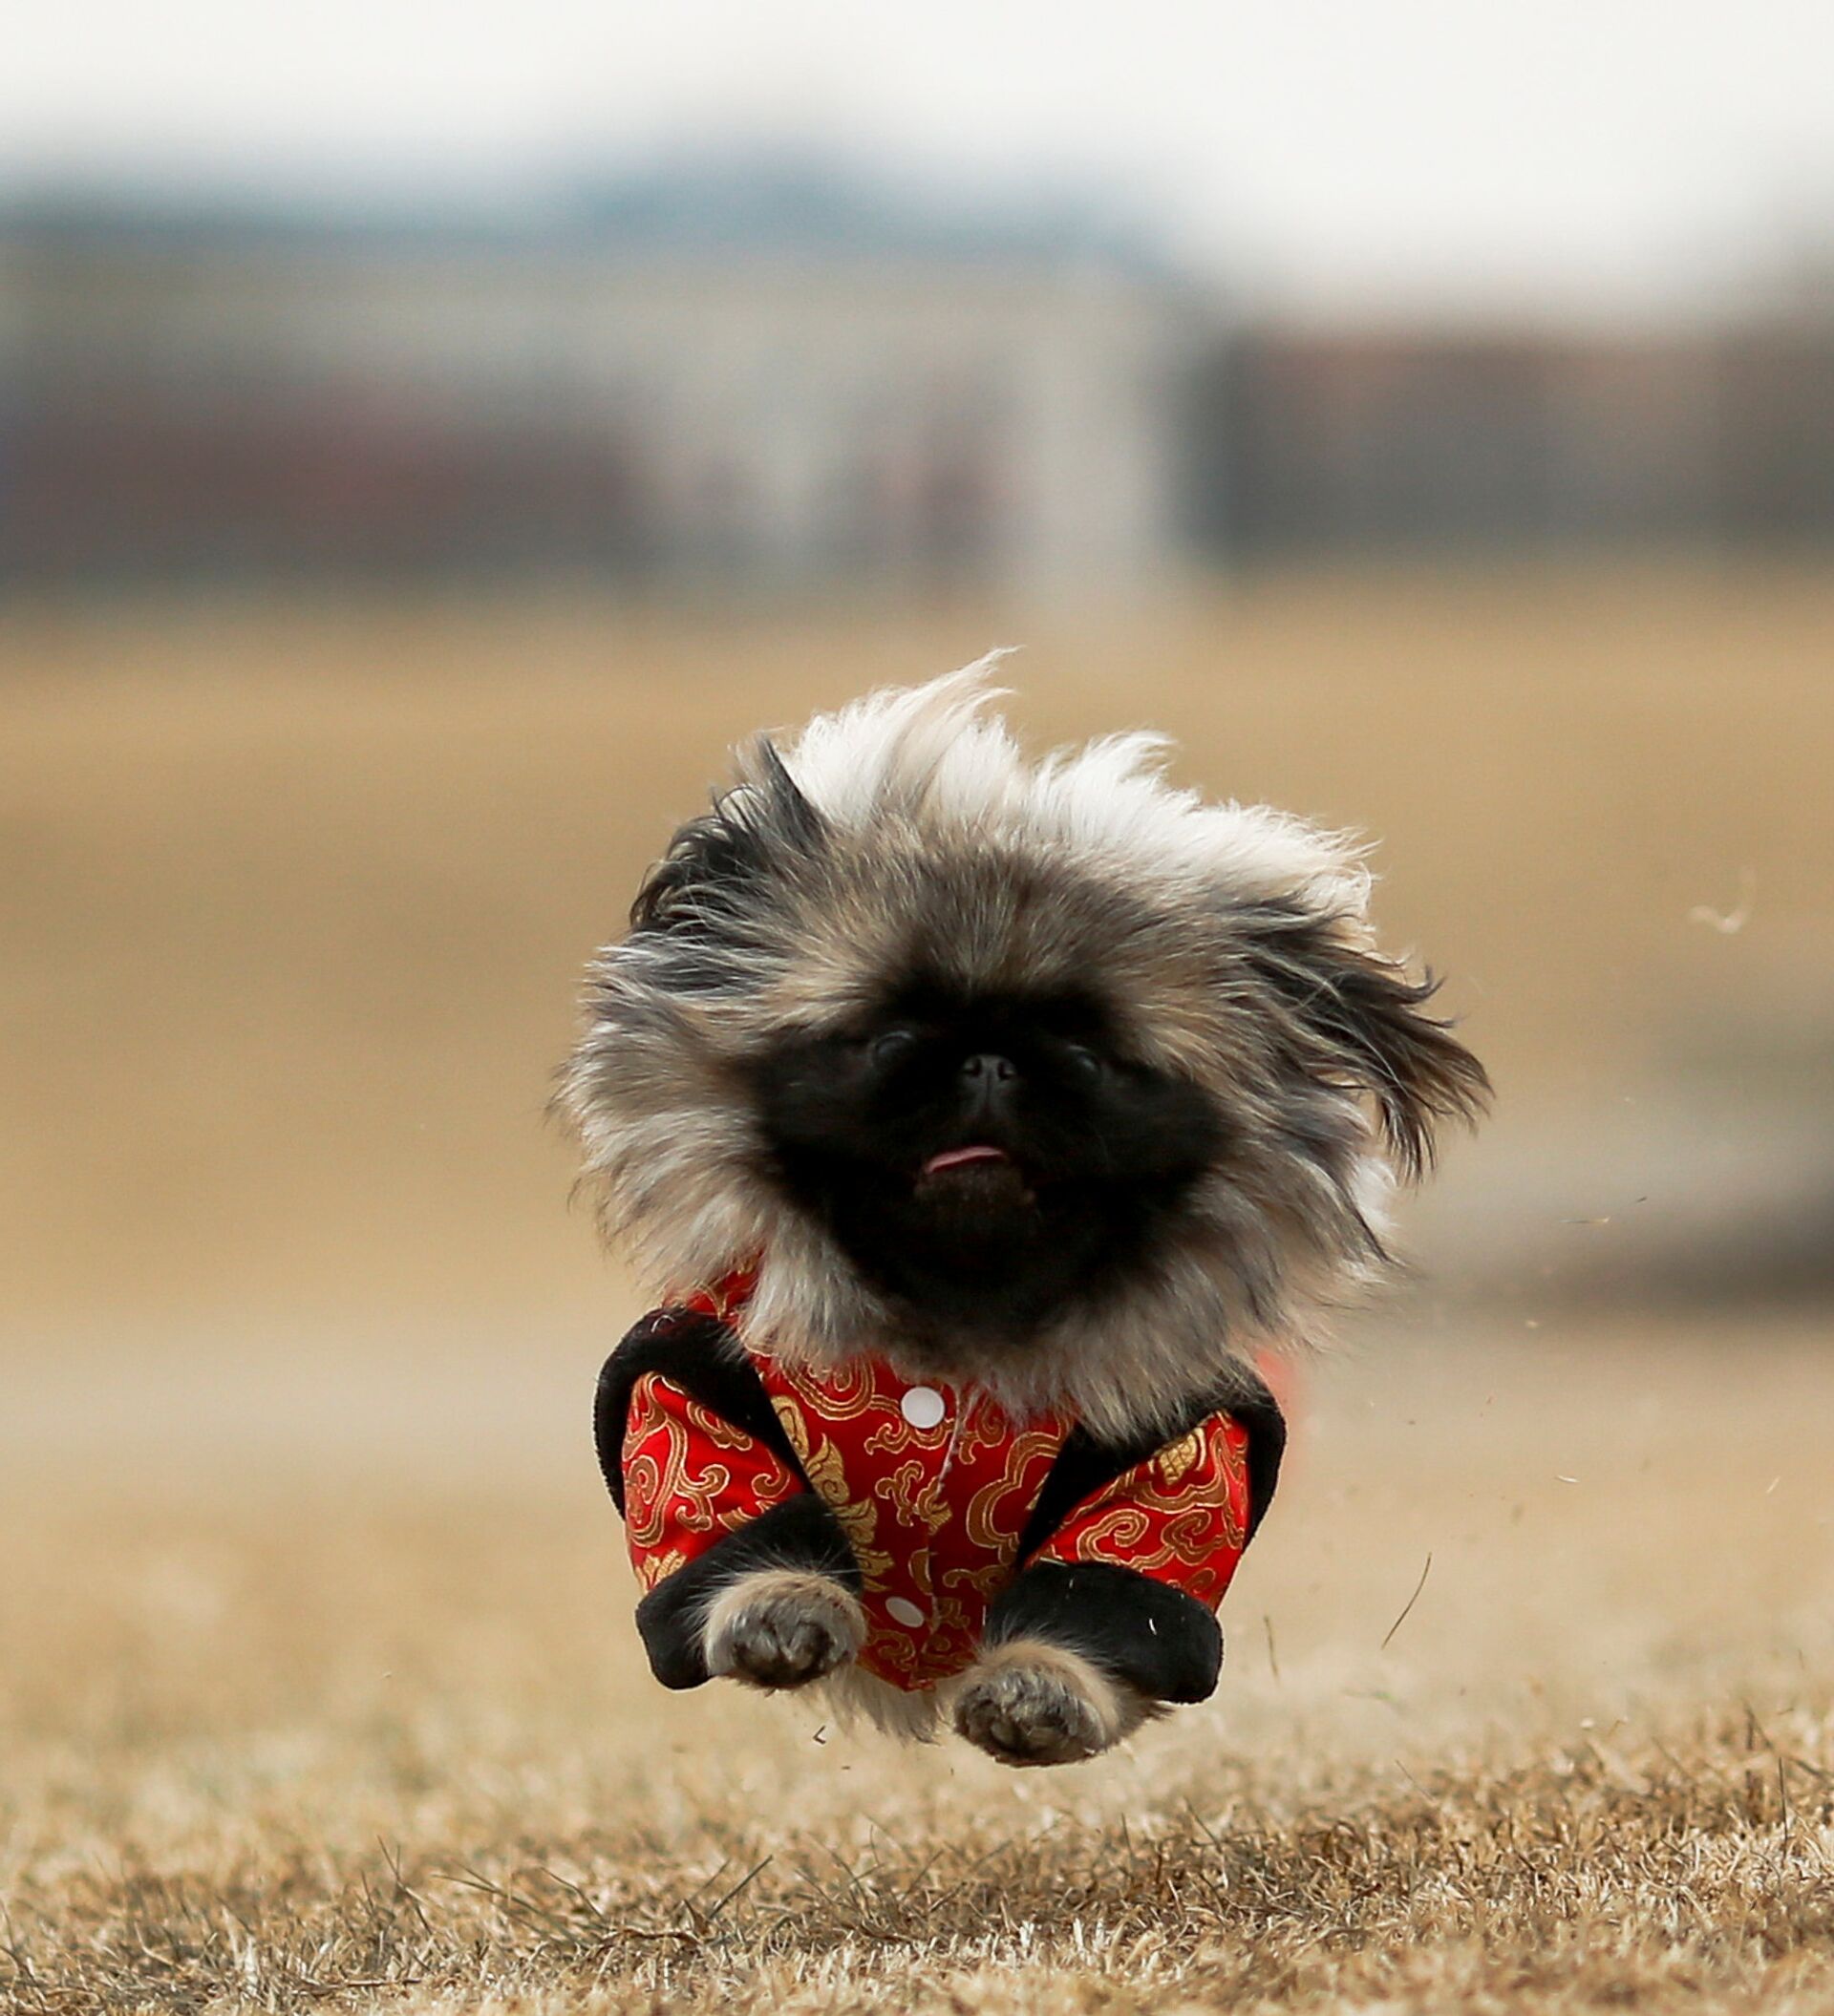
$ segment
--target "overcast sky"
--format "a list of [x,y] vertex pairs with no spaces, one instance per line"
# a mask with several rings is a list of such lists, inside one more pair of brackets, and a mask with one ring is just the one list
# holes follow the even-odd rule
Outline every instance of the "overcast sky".
[[1063,180],[1136,206],[1181,250],[1284,307],[1365,309],[1447,304],[1610,315],[1713,306],[1778,270],[1792,242],[1834,239],[1834,0],[678,0],[412,4],[403,0],[96,0],[87,5],[4,0],[0,36],[0,174],[223,171],[351,185],[460,180],[482,187],[708,142],[809,145],[980,188],[1020,178]]

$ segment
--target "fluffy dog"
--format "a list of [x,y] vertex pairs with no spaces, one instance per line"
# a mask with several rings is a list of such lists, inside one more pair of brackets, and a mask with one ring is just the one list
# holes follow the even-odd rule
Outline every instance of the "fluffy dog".
[[1007,1763],[1059,1763],[1097,1754],[1167,1705],[1208,1695],[1222,1657],[1215,1609],[1273,1491],[1285,1431],[1255,1355],[1312,1333],[1321,1310],[1383,1269],[1389,1191],[1428,1165],[1439,1123],[1476,1114],[1488,1089],[1480,1064],[1425,1008],[1434,986],[1377,950],[1367,919],[1369,876],[1347,842],[1269,809],[1208,804],[1162,779],[1155,737],[1124,734],[1029,765],[988,707],[987,662],[918,690],[876,694],[740,756],[736,782],[680,830],[636,897],[629,932],[590,967],[586,1026],[560,1088],[609,1234],[663,1300],[607,1363],[596,1405],[599,1454],[645,1589],[637,1619],[657,1677],[679,1687],[723,1674],[771,1689],[825,1680],[885,1725],[928,1734],[939,1717]]

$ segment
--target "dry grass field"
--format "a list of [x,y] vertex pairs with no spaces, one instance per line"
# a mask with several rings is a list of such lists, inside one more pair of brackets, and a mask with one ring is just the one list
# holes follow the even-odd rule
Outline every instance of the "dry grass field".
[[[1674,1247],[1816,1193],[1834,1109],[1834,577],[1823,570],[1670,570],[1269,581],[1136,619],[665,619],[583,601],[14,609],[0,619],[0,2010],[980,2011],[1834,2009],[1834,1339],[1815,1305],[1585,1305],[1561,1287],[1570,1262],[1653,1228]],[[1499,1114],[1416,1221],[1426,1275],[1312,1369],[1284,1497],[1230,1597],[1221,1691],[1090,1767],[1013,1775],[952,1745],[906,1752],[722,1687],[669,1697],[640,1668],[615,1521],[595,1478],[585,1414],[595,1367],[633,1305],[566,1206],[567,1157],[541,1120],[580,962],[736,734],[879,681],[919,677],[1017,638],[1018,719],[1039,740],[1144,718],[1181,737],[1180,775],[1379,835],[1384,922],[1431,952],[1500,1084]]]
[[11,1452],[0,1489],[0,1654],[8,1683],[0,1749],[0,2005],[20,2011],[288,2009],[1132,2011],[1364,2008],[1826,2010],[1834,1997],[1834,1355],[1809,1327],[1378,1342],[1320,1376],[1285,1497],[1226,1606],[1231,1649],[1217,1699],[1143,1734],[1124,1755],[1059,1772],[1010,1773],[954,1745],[906,1751],[824,1727],[818,1709],[712,1689],[672,1698],[640,1671],[612,1515],[598,1497],[578,1413],[589,1367],[471,1377],[433,1424],[351,1382],[346,1432],[301,1432],[286,1454],[172,1400],[104,1448],[95,1429]]

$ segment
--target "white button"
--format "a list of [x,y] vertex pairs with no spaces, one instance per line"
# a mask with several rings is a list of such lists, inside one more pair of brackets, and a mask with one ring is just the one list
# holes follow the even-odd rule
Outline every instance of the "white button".
[[926,1621],[925,1612],[915,1604],[903,1597],[893,1597],[887,1600],[885,1606],[887,1614],[898,1623],[913,1628],[922,1625]]
[[920,1430],[928,1430],[938,1426],[945,1416],[946,1405],[941,1393],[930,1388],[920,1386],[909,1389],[903,1396],[900,1404],[902,1413],[909,1425]]

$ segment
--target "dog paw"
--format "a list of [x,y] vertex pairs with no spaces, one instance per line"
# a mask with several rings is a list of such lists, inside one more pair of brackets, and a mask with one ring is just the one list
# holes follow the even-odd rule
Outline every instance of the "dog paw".
[[1077,1763],[1101,1753],[1144,1718],[1145,1705],[1134,1706],[1125,1690],[1078,1655],[1053,1645],[1016,1643],[992,1651],[967,1676],[954,1703],[956,1731],[1000,1762],[1015,1767]]
[[794,1688],[822,1678],[853,1660],[864,1642],[864,1623],[858,1602],[846,1589],[822,1575],[791,1571],[760,1571],[736,1581],[714,1601],[705,1623],[704,1642],[708,1671],[767,1689]]

